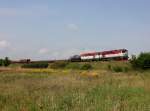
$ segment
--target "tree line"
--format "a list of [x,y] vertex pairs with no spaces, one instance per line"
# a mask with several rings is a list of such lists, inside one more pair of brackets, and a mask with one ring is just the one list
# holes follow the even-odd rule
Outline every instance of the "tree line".
[[[150,52],[145,52],[138,55],[139,56],[132,55],[132,57],[130,61],[131,65],[132,65],[133,69],[150,69]],[[48,63],[44,62],[40,63],[42,62],[38,63],[33,63],[35,64],[31,63],[29,64],[25,64],[21,67],[26,68],[30,68],[28,67],[33,68],[46,68],[48,67]],[[5,59],[0,59],[0,66],[2,66],[6,67],[10,65],[11,63],[11,62],[8,57],[3,58]],[[57,64],[56,62],[54,65],[55,67],[60,67],[64,66],[64,62],[63,64],[61,63]]]
[[130,61],[133,68],[136,69],[150,69],[150,52],[145,52],[138,55],[139,56],[132,55],[132,57],[131,61]]
[[10,65],[11,63],[11,62],[8,57],[3,58],[5,59],[0,59],[0,66],[5,66],[6,67]]

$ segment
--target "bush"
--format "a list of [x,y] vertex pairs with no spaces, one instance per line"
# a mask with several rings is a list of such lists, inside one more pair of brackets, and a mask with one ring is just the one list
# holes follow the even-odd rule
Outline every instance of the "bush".
[[119,66],[114,66],[112,69],[113,71],[118,72],[123,72],[123,68]]
[[89,64],[83,64],[85,65],[81,66],[81,70],[88,70],[94,68]]
[[128,67],[124,67],[123,70],[123,72],[128,72],[129,70],[129,68]]
[[3,59],[0,59],[0,66],[3,66],[3,61],[4,63]]
[[54,62],[51,66],[51,68],[56,69],[60,69],[65,68],[68,64],[68,62],[62,61],[57,61],[59,62]]
[[141,53],[136,59],[136,56],[132,56],[131,63],[133,67],[133,68],[137,69],[138,68],[142,69],[146,69],[150,68],[150,53]]
[[81,64],[77,63],[73,62],[75,63],[70,63],[66,65],[66,68],[69,69],[81,69]]
[[57,61],[59,62],[55,62],[49,66],[54,69],[74,69],[83,70],[87,70],[92,69],[92,66],[89,64],[83,64],[83,65],[79,63],[75,62],[61,61]]
[[30,63],[22,65],[22,68],[47,68],[48,67],[48,63],[46,62],[41,62],[37,63]]
[[11,63],[11,62],[8,57],[5,57],[5,59],[0,59],[0,66],[5,66],[6,67],[10,65]]
[[107,66],[109,71],[120,72],[128,72],[129,70],[129,68],[124,66],[113,66],[109,65]]
[[8,57],[5,57],[4,62],[4,66],[9,66],[11,62]]
[[107,66],[108,70],[112,70],[112,66],[110,64]]

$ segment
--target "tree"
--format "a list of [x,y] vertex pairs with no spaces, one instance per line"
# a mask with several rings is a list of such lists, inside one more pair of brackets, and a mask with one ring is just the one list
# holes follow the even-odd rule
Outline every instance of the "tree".
[[4,66],[9,66],[11,62],[8,57],[5,57],[4,62]]
[[2,60],[4,59],[0,59],[0,66],[3,66],[4,61]]
[[144,52],[146,53],[141,53],[137,58],[135,57],[132,58],[131,63],[134,68],[137,68],[146,69],[150,68],[150,53],[148,52],[149,53]]

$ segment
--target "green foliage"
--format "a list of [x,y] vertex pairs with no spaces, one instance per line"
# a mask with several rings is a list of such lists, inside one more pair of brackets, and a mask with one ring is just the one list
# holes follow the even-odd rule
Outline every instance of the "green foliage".
[[5,57],[4,62],[4,66],[9,66],[11,62],[10,61],[8,57]]
[[10,65],[11,63],[11,62],[8,57],[5,57],[5,59],[0,59],[0,66],[5,66],[6,67]]
[[[0,73],[0,107],[1,111],[149,111],[150,101],[149,84],[150,76],[144,76],[144,80],[139,77],[142,75],[132,75],[132,80],[130,75],[126,75],[122,76],[116,74],[112,76],[108,74],[95,79],[95,78],[86,79],[84,76],[80,77],[79,74],[75,75],[70,75],[69,71],[67,75],[62,75],[62,71],[61,73],[51,74],[42,73],[42,74],[15,73],[9,72],[11,73]],[[138,83],[142,83],[146,82],[147,84],[142,85]]]
[[68,62],[62,61],[57,61],[59,62],[54,62],[53,65],[52,63],[50,67],[54,69],[61,69],[65,68],[68,64]]
[[123,72],[123,68],[119,66],[114,66],[112,69],[113,71],[118,72]]
[[3,66],[3,61],[4,63],[3,59],[0,59],[0,66]]
[[129,70],[129,68],[125,66],[119,66],[115,65],[117,66],[111,66],[110,64],[106,67],[108,67],[108,70],[116,72],[128,72]]
[[88,63],[85,64],[82,66],[81,67],[82,70],[88,70],[93,68],[91,64],[86,64]]
[[112,67],[109,63],[107,67],[109,69],[107,70],[112,70]]
[[66,65],[66,68],[69,69],[81,69],[81,64],[77,63],[73,62],[75,63],[70,63]]
[[146,69],[150,68],[150,53],[141,53],[136,59],[136,56],[134,56],[132,57],[131,64],[132,64],[133,68],[137,69],[138,68],[142,69]]
[[22,65],[22,68],[47,68],[49,64],[46,62],[39,62],[37,63],[29,63]]
[[128,72],[129,70],[129,68],[128,67],[124,67],[123,70],[124,72]]
[[52,64],[51,65],[50,67],[54,69],[71,69],[84,70],[88,70],[93,68],[91,64],[85,63],[87,64],[80,64],[76,62],[71,63],[73,62],[71,62],[60,61],[56,62]]

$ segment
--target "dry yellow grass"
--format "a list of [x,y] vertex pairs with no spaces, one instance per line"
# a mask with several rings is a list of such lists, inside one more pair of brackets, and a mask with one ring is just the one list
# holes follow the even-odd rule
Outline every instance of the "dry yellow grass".
[[[150,71],[143,71],[143,72],[131,70],[127,72],[117,72],[119,73],[113,71],[107,70],[108,63],[104,63],[104,66],[96,66],[96,68],[91,70],[84,70],[62,69],[58,69],[56,70],[48,68],[49,69],[24,69],[16,67],[17,68],[6,68],[0,69],[0,111],[150,111]],[[97,62],[93,65],[98,64]]]

